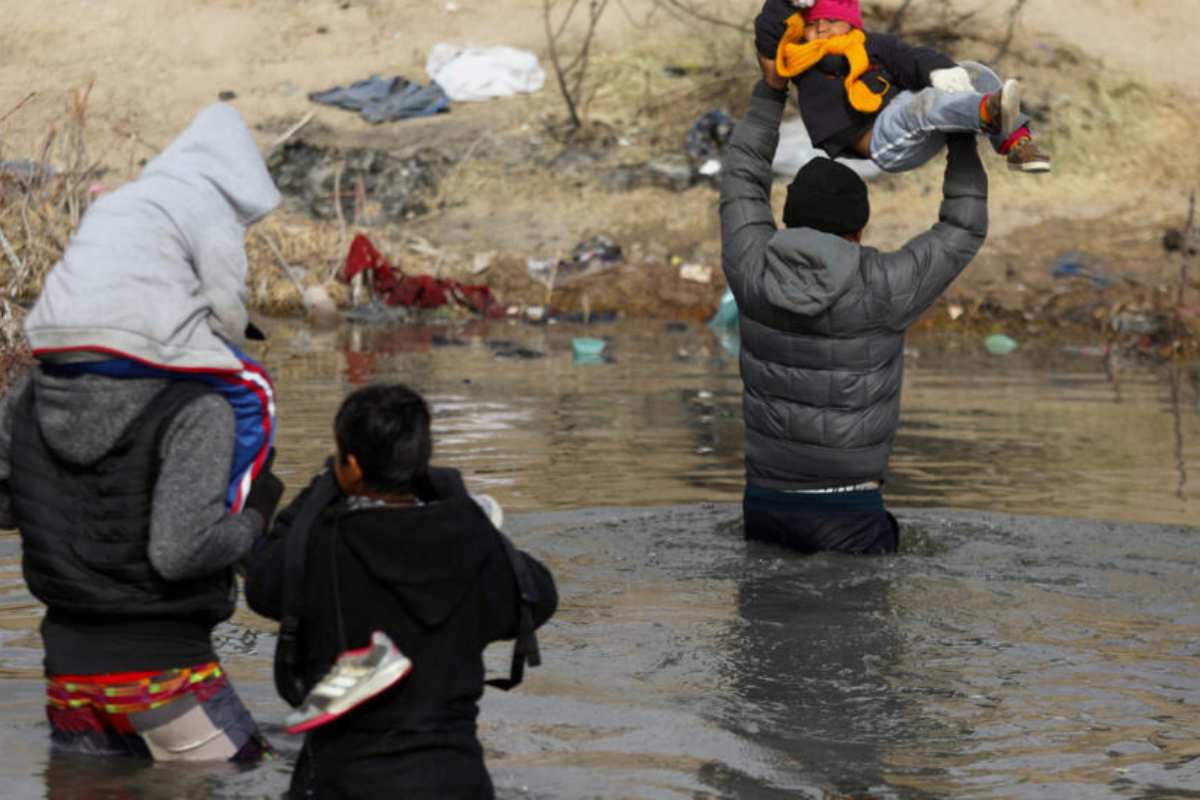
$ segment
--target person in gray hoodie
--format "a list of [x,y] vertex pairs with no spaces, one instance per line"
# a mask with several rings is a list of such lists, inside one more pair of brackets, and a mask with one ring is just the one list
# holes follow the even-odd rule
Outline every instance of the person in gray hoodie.
[[[134,182],[102,198],[89,209],[26,322],[26,332],[38,360],[0,400],[0,529],[17,528],[21,534],[23,574],[32,594],[48,607],[41,625],[47,682],[47,711],[53,744],[76,752],[149,756],[159,760],[257,760],[270,749],[221,668],[211,642],[212,628],[234,612],[237,591],[234,570],[267,525],[284,487],[269,471],[269,454],[255,454],[254,479],[233,508],[230,501],[239,435],[235,403],[265,408],[259,379],[235,349],[246,326],[243,238],[246,226],[273,208],[279,196],[239,114],[226,105],[207,108]],[[223,388],[248,383],[231,396]]]
[[827,159],[813,159],[801,169],[788,189],[782,231],[776,227],[771,206],[771,169],[787,94],[760,80],[753,92],[748,113],[737,125],[724,157],[720,203],[724,272],[739,307],[747,483],[743,505],[746,538],[778,543],[801,552],[888,553],[898,549],[899,528],[883,504],[882,489],[899,418],[905,331],[936,300],[979,251],[987,232],[987,178],[971,136],[950,136],[939,222],[894,252],[883,252],[860,243],[870,214],[867,187],[850,168]]
[[47,276],[43,289],[24,326],[34,356],[74,371],[128,378],[178,377],[204,381],[225,397],[235,411],[237,440],[226,501],[232,511],[240,510],[252,481],[265,462],[274,436],[274,389],[266,371],[241,351],[248,333],[259,339],[262,333],[249,323],[246,302],[247,259],[244,244],[247,229],[277,207],[281,198],[251,134],[237,110],[224,103],[204,108],[183,132],[131,182],[101,197],[88,209],[62,257]]

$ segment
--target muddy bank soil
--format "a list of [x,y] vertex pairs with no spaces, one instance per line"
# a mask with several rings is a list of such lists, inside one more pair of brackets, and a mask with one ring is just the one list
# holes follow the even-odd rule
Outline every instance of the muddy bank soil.
[[[352,293],[334,280],[354,233],[364,232],[401,270],[490,285],[504,306],[667,318],[707,318],[723,293],[716,193],[709,182],[689,176],[685,142],[692,123],[714,108],[740,116],[756,73],[745,27],[758,4],[755,0],[708,4],[730,27],[663,12],[663,3],[629,0],[605,19],[595,41],[582,129],[568,132],[552,76],[539,94],[477,104],[455,103],[448,114],[372,127],[348,112],[311,105],[305,94],[377,72],[399,72],[424,81],[423,59],[434,40],[492,40],[545,52],[539,21],[525,4],[504,0],[457,15],[407,1],[232,4],[165,0],[160,16],[137,15],[127,2],[104,7],[101,23],[78,29],[62,0],[49,0],[62,13],[18,12],[21,25],[61,40],[72,35],[78,59],[97,54],[86,132],[88,164],[99,164],[110,187],[132,176],[204,104],[229,91],[271,157],[288,202],[248,236],[250,303],[267,313],[297,313],[306,286],[321,285],[344,307]],[[911,5],[906,23],[916,40],[932,42],[958,57],[984,58],[1025,81],[1028,108],[1055,160],[1055,173],[1042,177],[1012,175],[991,156],[991,230],[986,247],[921,326],[966,331],[1003,331],[1017,337],[1129,338],[1136,349],[1157,353],[1190,348],[1200,287],[1181,281],[1180,254],[1162,249],[1164,231],[1183,226],[1189,191],[1200,183],[1200,154],[1187,144],[1200,119],[1193,96],[1166,67],[1193,56],[1161,41],[1158,12],[1127,21],[1121,35],[1143,42],[1138,60],[1064,34],[1062,22],[1091,12],[1092,4],[1033,0],[1001,55],[1007,20],[990,12],[975,16],[966,30],[938,28],[943,4]],[[14,107],[32,87],[39,93],[0,126],[2,158],[38,157],[48,129],[61,126],[63,85],[46,85],[47,74],[86,85],[89,76],[51,62],[56,48],[32,48],[0,32],[17,65],[0,80],[2,108]],[[873,182],[868,245],[894,249],[935,222],[940,198],[941,163]],[[622,261],[551,281],[530,274],[528,263],[566,259],[579,242],[603,234],[622,246]],[[47,267],[65,239],[64,227],[4,221],[20,259],[32,253]],[[872,29],[886,28],[899,2],[864,3]],[[10,292],[26,304],[38,293],[41,277],[34,271]],[[278,149],[277,140],[313,111],[316,116]],[[149,62],[161,63],[171,79],[150,81]],[[1061,270],[1069,253],[1082,253],[1080,271]],[[223,32],[195,48],[194,31]]]

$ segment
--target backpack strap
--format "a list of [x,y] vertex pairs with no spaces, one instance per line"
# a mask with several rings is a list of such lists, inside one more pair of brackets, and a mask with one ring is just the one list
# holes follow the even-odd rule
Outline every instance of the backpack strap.
[[[526,664],[532,667],[540,666],[541,660],[533,614],[533,608],[539,600],[538,590],[526,561],[506,535],[498,530],[496,532],[515,579],[518,590],[518,629],[513,651],[509,677],[485,680],[486,685],[506,691],[513,689],[522,682]],[[418,496],[426,502],[456,498],[468,498],[469,494],[459,471],[451,468],[430,467],[416,483]]]
[[299,630],[304,611],[304,588],[306,584],[306,558],[311,530],[322,511],[341,494],[332,470],[327,468],[313,483],[286,536],[281,620],[274,660],[274,679],[277,690],[281,697],[294,707],[299,707],[308,691],[300,673]]
[[485,681],[486,685],[506,691],[513,689],[523,681],[525,664],[535,668],[541,664],[539,644],[537,639],[532,610],[539,598],[536,586],[525,559],[516,549],[510,539],[505,534],[496,531],[515,578],[519,594],[519,608],[518,631],[514,645],[509,677],[492,679]]

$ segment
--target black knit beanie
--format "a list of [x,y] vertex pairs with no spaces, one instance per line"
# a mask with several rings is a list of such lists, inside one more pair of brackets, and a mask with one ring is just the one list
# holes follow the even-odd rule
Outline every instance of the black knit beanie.
[[865,228],[870,216],[870,207],[866,184],[855,171],[840,163],[827,158],[819,157],[810,160],[800,169],[788,189],[783,218],[785,226],[789,228],[807,227],[838,235],[855,234]]

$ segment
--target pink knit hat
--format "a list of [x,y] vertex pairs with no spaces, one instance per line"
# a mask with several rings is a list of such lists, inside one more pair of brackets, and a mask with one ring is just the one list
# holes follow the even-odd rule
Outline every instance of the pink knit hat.
[[863,23],[858,0],[815,0],[811,8],[803,13],[806,20],[824,19],[845,21],[857,29],[863,29]]

